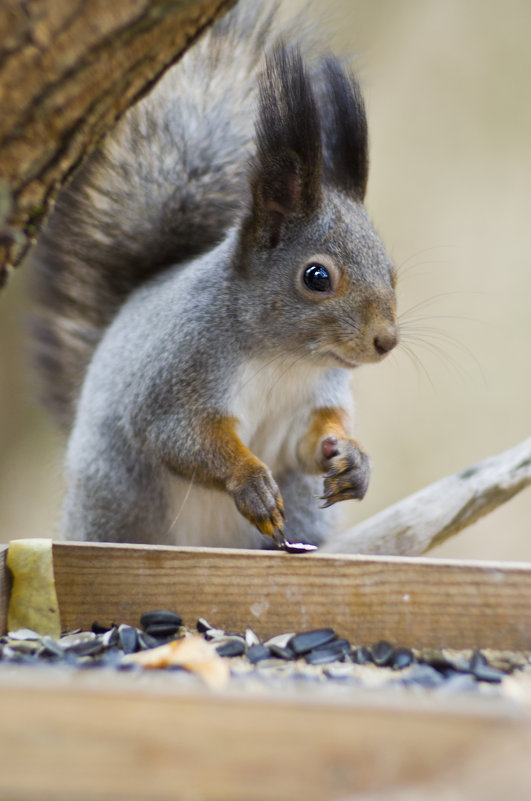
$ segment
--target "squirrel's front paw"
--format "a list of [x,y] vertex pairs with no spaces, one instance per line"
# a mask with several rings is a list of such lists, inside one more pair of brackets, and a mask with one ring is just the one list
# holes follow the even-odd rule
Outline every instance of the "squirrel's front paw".
[[368,487],[370,474],[370,462],[368,457],[360,448],[357,442],[351,439],[339,439],[333,435],[324,439],[321,444],[322,458],[322,463],[326,470],[324,478],[324,492],[321,498],[324,502],[320,508],[326,508],[339,501],[350,499],[362,499],[365,495]]
[[231,494],[240,513],[263,534],[271,537],[279,544],[284,544],[284,526],[285,518],[283,502],[277,485],[269,469],[258,460],[250,464],[245,463],[239,467],[237,474],[227,483],[227,490]]

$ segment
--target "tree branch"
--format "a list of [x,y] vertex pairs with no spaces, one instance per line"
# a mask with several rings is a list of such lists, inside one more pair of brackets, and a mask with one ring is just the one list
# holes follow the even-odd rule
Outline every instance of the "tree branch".
[[56,0],[0,0],[0,104],[0,211],[4,211],[0,220],[0,286],[7,276],[7,267],[20,263],[43,223],[57,192],[86,155],[90,153],[125,110],[145,94],[164,72],[218,16],[233,5],[236,0],[113,0],[70,1]]
[[338,535],[319,548],[317,552],[398,555],[420,555],[445,541],[510,499],[525,487],[531,484],[531,437],[515,447],[496,456],[482,461],[459,473],[445,478],[408,497],[361,523]]

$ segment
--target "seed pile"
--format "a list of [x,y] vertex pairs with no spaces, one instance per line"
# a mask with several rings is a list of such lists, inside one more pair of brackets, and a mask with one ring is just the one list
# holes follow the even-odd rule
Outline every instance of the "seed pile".
[[[530,664],[525,655],[504,652],[489,652],[489,659],[482,651],[418,650],[394,646],[384,639],[370,646],[352,644],[329,627],[310,631],[281,633],[262,642],[250,627],[242,634],[231,633],[212,626],[200,617],[195,629],[210,645],[208,651],[214,660],[228,661],[231,679],[238,683],[256,681],[277,684],[290,680],[317,682],[331,681],[354,686],[393,686],[435,688],[451,691],[467,691],[501,684],[505,676]],[[70,632],[57,639],[39,635],[26,628],[0,637],[0,663],[33,664],[39,663],[62,664],[76,668],[110,667],[120,669],[167,666],[195,671],[187,662],[171,661],[168,645],[193,634],[185,627],[180,616],[167,610],[154,610],[141,615],[139,628],[126,624],[106,626],[95,621],[91,631]],[[157,661],[157,654],[165,652],[165,661]]]

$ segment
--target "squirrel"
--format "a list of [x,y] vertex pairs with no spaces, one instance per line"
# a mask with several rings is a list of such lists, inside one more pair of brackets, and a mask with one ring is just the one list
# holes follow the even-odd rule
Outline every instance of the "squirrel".
[[40,307],[34,328],[45,401],[69,435],[66,457],[67,486],[61,532],[66,539],[228,547],[288,547],[294,541],[317,547],[337,526],[336,502],[364,497],[369,482],[370,460],[353,437],[350,371],[362,364],[381,361],[398,343],[394,267],[363,206],[368,172],[367,119],[357,79],[331,54],[311,61],[304,53],[304,43],[274,32],[274,10],[242,0],[171,67],[154,89],[125,115],[61,193],[30,258]]

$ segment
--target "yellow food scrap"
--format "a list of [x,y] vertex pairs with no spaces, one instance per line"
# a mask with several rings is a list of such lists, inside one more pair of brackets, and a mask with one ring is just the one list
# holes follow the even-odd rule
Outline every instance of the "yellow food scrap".
[[58,603],[55,586],[53,564],[52,541],[47,539],[14,540],[9,544],[6,563],[13,576],[13,585],[9,603],[7,624],[9,632],[24,628],[32,629],[39,634],[60,638],[61,628]]
[[224,687],[229,679],[229,669],[228,662],[217,654],[215,648],[201,637],[196,635],[191,635],[141,652],[130,654],[124,657],[123,663],[138,664],[145,668],[162,668],[170,666],[180,666],[200,676],[209,687],[216,689]]

